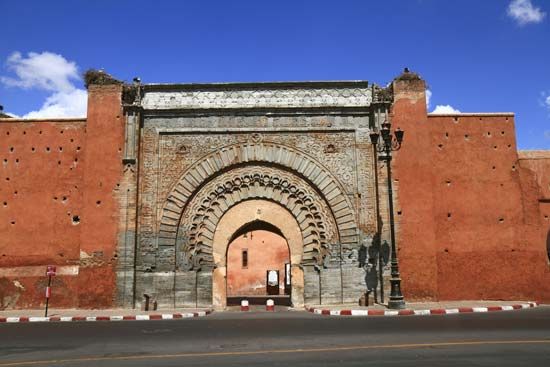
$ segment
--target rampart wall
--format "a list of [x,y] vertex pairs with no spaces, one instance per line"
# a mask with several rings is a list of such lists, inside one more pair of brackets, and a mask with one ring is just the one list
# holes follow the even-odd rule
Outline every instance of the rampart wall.
[[[549,225],[542,222],[539,208],[539,188],[536,175],[519,162],[515,139],[514,116],[508,113],[496,114],[425,115],[424,81],[395,81],[394,126],[407,130],[406,141],[395,162],[396,177],[399,183],[400,255],[402,266],[403,290],[410,299],[432,299],[447,300],[470,299],[513,299],[550,300],[550,271],[543,235]],[[548,167],[539,165],[537,174],[541,177],[548,177]]]

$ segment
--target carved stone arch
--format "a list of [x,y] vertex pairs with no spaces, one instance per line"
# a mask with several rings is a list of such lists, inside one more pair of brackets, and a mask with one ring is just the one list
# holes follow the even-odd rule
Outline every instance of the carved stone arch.
[[[169,193],[161,214],[159,232],[159,246],[175,246],[179,223],[184,211],[205,185],[220,175],[237,167],[256,164],[263,164],[275,167],[280,167],[300,177],[310,185],[327,204],[334,219],[338,239],[341,244],[352,244],[357,242],[357,226],[353,207],[343,187],[330,171],[310,156],[294,148],[267,142],[259,143],[240,143],[224,147],[202,158],[185,172]],[[208,221],[214,218],[219,218],[228,207],[228,203],[237,199],[246,190],[250,191],[262,186],[261,182],[248,176],[244,176],[237,191],[232,191],[229,196],[225,195],[223,201],[216,200],[214,205],[205,206],[202,211],[196,211],[197,219]],[[278,185],[282,190],[259,191],[258,195],[269,195],[276,192],[282,197],[273,199],[292,204],[293,209],[304,207],[304,199],[295,187],[282,180]],[[199,247],[201,256],[191,259],[190,268],[211,262],[208,246]],[[195,234],[194,241],[198,243],[210,237],[212,228]],[[204,200],[211,200],[223,194],[223,187],[218,187],[216,192],[211,191]],[[301,215],[311,220],[323,219],[314,211],[301,213]],[[315,240],[320,242],[324,235],[326,241],[331,241],[320,230]],[[317,264],[322,263],[323,254],[314,257]],[[323,223],[315,228],[322,228]],[[275,186],[275,181],[269,183]],[[194,221],[196,227],[198,222]]]
[[184,210],[178,232],[178,268],[185,270],[199,269],[212,266],[212,250],[214,234],[220,219],[230,208],[244,201],[255,199],[261,199],[274,202],[287,209],[299,225],[303,239],[303,265],[322,265],[329,252],[329,243],[340,242],[336,222],[327,202],[301,178],[288,172],[276,168],[253,165],[234,169],[213,180],[201,188]]

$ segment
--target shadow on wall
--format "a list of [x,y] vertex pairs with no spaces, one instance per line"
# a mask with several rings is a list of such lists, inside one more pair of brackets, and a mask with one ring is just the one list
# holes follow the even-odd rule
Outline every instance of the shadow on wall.
[[0,310],[4,310],[10,308],[14,308],[21,294],[21,286],[18,286],[17,280],[13,281],[7,278],[3,277],[4,278],[0,278]]

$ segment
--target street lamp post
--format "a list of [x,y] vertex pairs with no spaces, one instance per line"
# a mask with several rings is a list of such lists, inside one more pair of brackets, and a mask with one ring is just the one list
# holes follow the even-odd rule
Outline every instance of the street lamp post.
[[[393,200],[393,192],[391,170],[391,163],[392,157],[391,152],[400,149],[404,136],[404,132],[398,128],[394,132],[393,137],[390,130],[391,124],[385,121],[382,125],[381,133],[374,131],[370,134],[371,141],[374,146],[374,150],[384,154],[379,156],[379,159],[386,162],[387,172],[389,209],[390,221],[391,257],[391,280],[390,278],[391,289],[388,304],[388,308],[393,309],[403,309],[405,306],[404,298],[401,292],[401,280],[399,270],[397,253],[396,248],[395,230]],[[375,171],[375,176],[379,173]],[[381,140],[379,145],[380,136]]]

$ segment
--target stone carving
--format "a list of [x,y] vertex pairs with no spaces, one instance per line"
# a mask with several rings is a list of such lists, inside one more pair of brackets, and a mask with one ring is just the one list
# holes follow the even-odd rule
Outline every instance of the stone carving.
[[182,144],[178,146],[177,149],[176,153],[182,155],[187,154],[189,151],[188,147],[186,145]]
[[262,134],[258,133],[253,133],[252,135],[251,133],[250,140],[254,143],[260,143],[263,139],[263,138]]
[[325,153],[334,153],[336,152],[336,148],[333,144],[329,144],[325,147],[324,152]]
[[364,87],[290,88],[244,89],[233,86],[229,87],[212,90],[196,90],[162,91],[146,90],[142,100],[142,106],[146,109],[194,109],[217,108],[288,108],[297,107],[308,108],[333,106],[336,107],[369,107],[372,101],[372,88]]
[[[208,246],[196,246],[206,236],[211,236],[216,227],[211,218],[219,218],[229,206],[236,201],[252,197],[267,198],[279,202],[293,212],[301,224],[308,223],[305,219],[321,220],[323,227],[322,233],[318,222],[310,229],[316,231],[315,235],[307,231],[309,226],[304,226],[304,258],[313,263],[322,263],[327,253],[322,244],[336,236],[341,243],[357,243],[357,227],[353,207],[342,186],[327,170],[305,154],[291,148],[271,143],[254,144],[250,143],[241,143],[217,150],[204,158],[187,170],[170,192],[161,213],[158,242],[159,246],[175,246],[179,223],[195,223],[199,231],[184,240],[187,252],[192,254],[191,267],[195,269],[211,264],[211,254]],[[222,181],[227,177],[232,177],[231,172],[244,164],[249,170],[251,166],[266,165],[277,168],[281,173],[269,175],[267,166],[255,171],[251,177],[249,171],[247,180],[253,183],[244,183],[245,177],[233,178],[207,191],[203,189],[212,182],[217,182],[219,176]],[[182,215],[187,215],[189,206],[193,208],[193,217],[182,219]],[[298,179],[301,183],[297,186],[289,183]],[[285,170],[291,176],[285,181]],[[332,227],[334,235],[326,232]],[[304,206],[313,212],[305,212]],[[306,251],[312,255],[305,256]],[[195,201],[200,197],[200,202]]]
[[373,99],[372,103],[392,103],[393,101],[393,91],[391,86],[384,88],[374,85],[373,88]]
[[180,266],[187,263],[187,270],[196,269],[206,266],[212,266],[212,240],[218,221],[226,210],[244,200],[259,198],[276,202],[286,207],[296,219],[302,231],[304,246],[303,264],[322,265],[329,251],[327,244],[335,235],[335,223],[328,206],[318,194],[308,186],[306,182],[296,176],[277,169],[259,166],[253,166],[236,169],[214,180],[200,190],[184,213],[180,222],[178,237],[187,238],[178,251],[182,251],[182,259],[177,259]]

